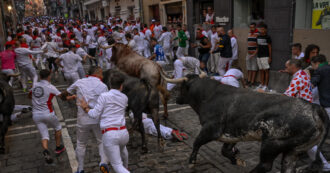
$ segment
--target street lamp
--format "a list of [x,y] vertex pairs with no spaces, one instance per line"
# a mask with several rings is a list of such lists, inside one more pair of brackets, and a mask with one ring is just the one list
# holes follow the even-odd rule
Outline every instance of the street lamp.
[[10,5],[8,5],[8,11],[11,12],[12,8],[12,6]]

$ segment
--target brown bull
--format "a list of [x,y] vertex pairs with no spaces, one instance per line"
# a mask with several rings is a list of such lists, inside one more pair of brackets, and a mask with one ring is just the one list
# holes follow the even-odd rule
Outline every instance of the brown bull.
[[112,45],[112,54],[111,61],[117,68],[131,76],[136,77],[141,79],[145,79],[153,86],[157,88],[160,93],[160,97],[162,102],[164,106],[164,117],[166,118],[168,117],[167,106],[167,102],[169,98],[169,94],[166,88],[166,82],[164,82],[169,80],[166,78],[162,69],[157,63],[146,58],[134,52],[131,48],[126,45],[119,43],[115,43],[117,44]]

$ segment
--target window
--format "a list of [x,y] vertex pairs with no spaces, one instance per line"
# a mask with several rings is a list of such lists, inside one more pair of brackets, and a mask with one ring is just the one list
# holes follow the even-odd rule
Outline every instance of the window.
[[167,16],[167,24],[175,24],[182,23],[183,18],[182,17],[182,2],[178,2],[174,3],[166,4],[165,7],[166,12]]
[[330,29],[330,0],[296,0],[295,17],[295,28],[300,29]]
[[265,0],[234,0],[234,27],[242,28],[247,27],[248,27],[250,23],[254,22],[258,24],[257,25],[263,22],[264,22],[264,8]]

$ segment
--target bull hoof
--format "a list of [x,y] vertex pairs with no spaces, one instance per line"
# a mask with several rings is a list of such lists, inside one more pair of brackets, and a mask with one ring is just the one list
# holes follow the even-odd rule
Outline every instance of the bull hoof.
[[4,147],[0,147],[0,154],[5,154],[5,148]]
[[192,158],[192,156],[189,160],[189,164],[196,164],[196,158]]
[[144,154],[148,153],[148,148],[146,147],[142,147],[142,154]]
[[168,114],[165,114],[163,115],[164,119],[168,119]]
[[243,160],[239,158],[236,158],[236,165],[244,167],[246,167],[246,162]]

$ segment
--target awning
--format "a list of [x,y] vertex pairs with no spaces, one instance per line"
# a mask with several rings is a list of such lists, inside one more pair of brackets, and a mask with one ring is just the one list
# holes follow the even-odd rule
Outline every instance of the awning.
[[90,0],[84,3],[85,6],[88,5],[99,2],[100,1],[102,0]]

